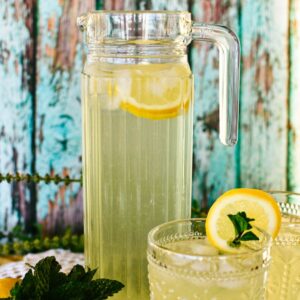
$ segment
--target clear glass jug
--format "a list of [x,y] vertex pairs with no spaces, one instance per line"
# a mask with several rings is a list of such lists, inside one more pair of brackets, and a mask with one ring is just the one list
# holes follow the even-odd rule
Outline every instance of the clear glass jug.
[[146,260],[147,233],[152,227],[170,220],[190,217],[191,205],[192,151],[193,129],[193,78],[188,62],[186,50],[192,39],[211,42],[218,47],[220,55],[220,139],[224,145],[234,145],[237,140],[239,73],[239,43],[235,34],[229,29],[223,26],[192,23],[190,13],[173,11],[96,11],[84,15],[78,18],[78,26],[84,31],[88,50],[87,59],[82,72],[84,208],[85,212],[85,255],[87,267],[98,268],[97,276],[119,280],[127,287],[113,299],[149,299]]

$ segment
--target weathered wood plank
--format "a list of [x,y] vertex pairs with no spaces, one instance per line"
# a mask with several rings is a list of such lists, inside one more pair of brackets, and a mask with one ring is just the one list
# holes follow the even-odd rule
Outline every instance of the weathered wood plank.
[[[202,42],[195,42],[191,50],[192,69],[195,77],[195,93],[194,148],[193,185],[193,199],[201,203],[201,208],[206,208],[224,191],[236,185],[237,172],[237,168],[235,155],[236,147],[226,147],[221,144],[218,137],[218,114],[219,110],[218,105],[218,80],[219,76],[218,57],[217,49],[210,44]],[[195,0],[192,9],[194,20],[201,23],[216,23],[228,26],[238,33],[238,0],[227,1],[223,0]]]
[[104,4],[104,9],[109,10],[132,10],[136,9],[136,1],[134,0],[103,0]]
[[289,142],[288,149],[289,147],[288,170],[288,190],[300,192],[300,50],[300,0],[291,0],[290,5],[290,38],[289,36],[290,44],[289,48],[290,60],[290,74],[289,97],[289,124],[288,128],[289,132]]
[[[36,168],[39,173],[60,173],[69,174],[74,177],[79,177],[81,172],[81,116],[80,93],[80,74],[83,62],[83,48],[76,25],[77,16],[89,10],[95,9],[95,0],[86,1],[74,0],[39,1],[39,47],[37,71],[38,78],[37,87],[37,135],[36,139],[37,149]],[[43,222],[53,223],[57,218],[52,212],[58,213],[73,205],[72,198],[75,199],[80,190],[80,185],[74,185],[62,190],[61,188],[40,184],[39,189],[39,200],[38,205],[39,219]],[[61,209],[49,209],[53,206],[58,205]],[[52,218],[49,222],[50,214]]]
[[289,5],[288,0],[243,0],[241,9],[242,47],[243,58],[242,78],[241,117],[240,121],[241,127],[240,133],[241,161],[241,182],[242,186],[254,187],[268,189],[286,189],[287,153],[287,134],[288,58],[288,12]]
[[170,0],[166,1],[162,0],[141,0],[137,1],[137,8],[140,10],[146,10],[144,9],[151,10],[176,10],[187,11],[188,9],[188,5],[189,1],[187,0]]
[[[9,172],[31,172],[33,159],[32,152],[32,123],[34,83],[34,60],[33,13],[36,1],[2,0],[0,7],[0,106],[1,115],[0,122],[0,171],[4,173]],[[31,218],[34,223],[35,214],[31,215],[29,193],[28,187],[23,183],[11,183],[13,184],[1,183],[0,188],[0,228],[10,228],[18,223],[23,224]]]

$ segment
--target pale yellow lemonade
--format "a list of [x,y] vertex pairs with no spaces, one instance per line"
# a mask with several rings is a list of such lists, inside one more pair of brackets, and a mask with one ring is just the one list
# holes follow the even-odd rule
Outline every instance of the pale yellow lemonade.
[[83,75],[83,142],[85,155],[84,168],[85,214],[85,254],[87,267],[98,268],[97,276],[121,281],[126,288],[112,299],[149,299],[146,252],[147,234],[152,227],[169,220],[189,217],[191,208],[192,128],[192,78],[190,69],[187,63],[161,64],[112,64],[95,62],[86,65]]
[[267,299],[274,300],[300,300],[300,217],[296,217],[285,215],[283,215],[281,228],[278,236],[274,242],[271,250],[272,260],[270,271],[270,276],[268,284],[268,292]]
[[[264,299],[266,280],[266,268],[261,268],[261,259],[250,257],[244,260],[236,259],[234,253],[231,260],[227,258],[222,261],[222,254],[214,247],[210,245],[206,238],[202,239],[195,239],[184,241],[175,241],[164,246],[164,248],[183,254],[182,257],[176,258],[170,256],[169,261],[161,265],[158,264],[148,256],[149,262],[149,278],[151,293],[151,300],[251,300],[259,300]],[[207,260],[201,261],[192,261],[184,257],[184,255],[193,255],[207,257]],[[244,270],[245,266],[249,268],[247,271]]]

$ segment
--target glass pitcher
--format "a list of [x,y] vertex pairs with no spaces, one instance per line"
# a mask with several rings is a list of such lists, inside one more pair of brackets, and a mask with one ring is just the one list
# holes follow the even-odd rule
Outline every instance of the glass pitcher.
[[82,72],[84,208],[85,248],[86,265],[92,268],[98,268],[97,276],[119,280],[125,284],[125,289],[113,299],[149,299],[146,256],[147,234],[152,227],[170,220],[190,217],[191,208],[192,155],[193,133],[193,78],[188,62],[186,50],[192,39],[211,42],[218,47],[220,55],[220,141],[226,145],[234,145],[237,140],[239,72],[239,43],[235,34],[229,29],[223,26],[192,23],[190,13],[173,11],[94,11],[86,14],[78,18],[78,25],[85,34],[88,51],[87,59]]

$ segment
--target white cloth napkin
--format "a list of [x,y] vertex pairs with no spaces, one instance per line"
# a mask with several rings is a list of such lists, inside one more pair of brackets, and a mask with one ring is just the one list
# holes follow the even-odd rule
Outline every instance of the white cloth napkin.
[[70,251],[61,249],[57,249],[51,250],[45,252],[34,254],[28,254],[24,257],[22,261],[9,263],[0,266],[0,278],[5,278],[9,277],[14,278],[19,277],[23,278],[26,273],[30,268],[25,264],[29,264],[34,266],[39,260],[48,256],[55,256],[57,261],[59,262],[62,267],[61,271],[65,273],[69,273],[73,266],[77,264],[84,266],[84,255],[80,253],[74,253]]

